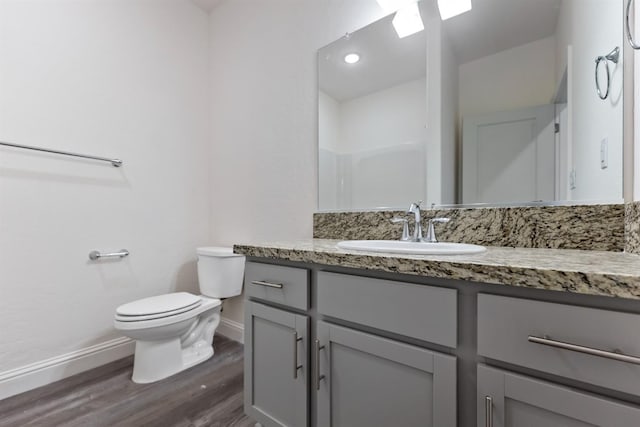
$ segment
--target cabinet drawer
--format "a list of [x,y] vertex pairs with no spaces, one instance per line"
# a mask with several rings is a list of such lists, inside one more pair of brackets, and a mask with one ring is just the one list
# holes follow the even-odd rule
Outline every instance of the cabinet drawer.
[[457,347],[457,291],[453,289],[440,288],[422,285],[325,272],[319,272],[317,283],[317,307],[319,313],[336,318],[450,347]]
[[627,361],[614,360],[617,352],[640,357],[640,315],[499,296],[480,294],[478,298],[478,353],[483,356],[557,375],[640,396],[640,365]]
[[253,297],[269,301],[304,310],[308,310],[309,306],[309,272],[305,269],[296,268],[251,262],[247,262],[245,272],[245,294],[249,297]]

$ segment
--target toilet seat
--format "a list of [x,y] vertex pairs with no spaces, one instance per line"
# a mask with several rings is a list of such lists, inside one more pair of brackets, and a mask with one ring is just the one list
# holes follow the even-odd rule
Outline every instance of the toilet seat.
[[136,322],[168,317],[188,312],[197,308],[202,304],[202,298],[198,296],[185,292],[179,292],[146,298],[122,305],[117,308],[115,318],[120,321],[127,322]]
[[115,314],[114,325],[117,329],[122,331],[133,330],[140,330],[165,326],[178,323],[186,320],[195,319],[201,313],[221,305],[221,300],[202,296],[193,296],[201,299],[200,303],[190,309],[186,309],[180,312],[171,314],[166,312],[155,315],[152,319],[143,319],[142,316],[127,316]]

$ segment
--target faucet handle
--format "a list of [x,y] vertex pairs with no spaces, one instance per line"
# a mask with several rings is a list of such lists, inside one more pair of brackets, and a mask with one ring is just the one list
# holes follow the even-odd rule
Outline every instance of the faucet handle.
[[428,221],[431,223],[448,223],[450,220],[450,218],[442,217],[436,217],[438,218],[433,218]]
[[438,241],[436,237],[435,230],[433,224],[436,223],[448,223],[450,220],[450,218],[439,217],[435,218],[429,219],[428,224],[428,228],[426,238],[423,240],[429,243],[437,243]]
[[409,240],[409,238],[408,219],[406,218],[395,217],[390,220],[393,223],[403,223],[403,229],[402,234],[401,241],[405,241]]

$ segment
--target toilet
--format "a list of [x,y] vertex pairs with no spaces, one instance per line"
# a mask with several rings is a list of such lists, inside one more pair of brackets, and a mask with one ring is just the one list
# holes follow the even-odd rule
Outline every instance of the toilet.
[[145,298],[121,305],[116,310],[114,325],[116,330],[136,341],[132,380],[136,383],[151,383],[168,377],[207,360],[214,355],[213,336],[220,322],[221,299],[240,295],[242,291],[245,257],[234,253],[231,248],[215,247],[197,248],[198,260],[197,264],[199,287],[202,296],[184,292],[178,292]]

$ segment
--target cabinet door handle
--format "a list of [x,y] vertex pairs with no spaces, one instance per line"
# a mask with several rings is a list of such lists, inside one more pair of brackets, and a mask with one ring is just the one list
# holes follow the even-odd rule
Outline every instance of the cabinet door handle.
[[324,379],[325,375],[320,375],[320,351],[326,347],[320,345],[320,342],[317,338],[314,342],[315,352],[315,376],[314,374],[315,380],[315,387],[317,391],[320,390],[320,381]]
[[603,350],[565,342],[554,340],[547,336],[542,337],[532,336],[528,336],[528,341],[534,343],[559,348],[567,350],[591,355],[628,363],[640,365],[640,358],[634,356],[626,355],[620,352],[616,352]]
[[303,338],[298,336],[297,331],[293,331],[293,378],[296,379],[298,378],[298,370],[302,368],[304,366],[300,364],[298,364],[298,344],[302,339]]
[[485,396],[485,427],[493,427],[493,407],[492,398],[489,396]]
[[252,284],[267,287],[281,289],[283,288],[283,284],[279,283],[273,283],[265,281],[260,281],[256,280],[251,282]]

